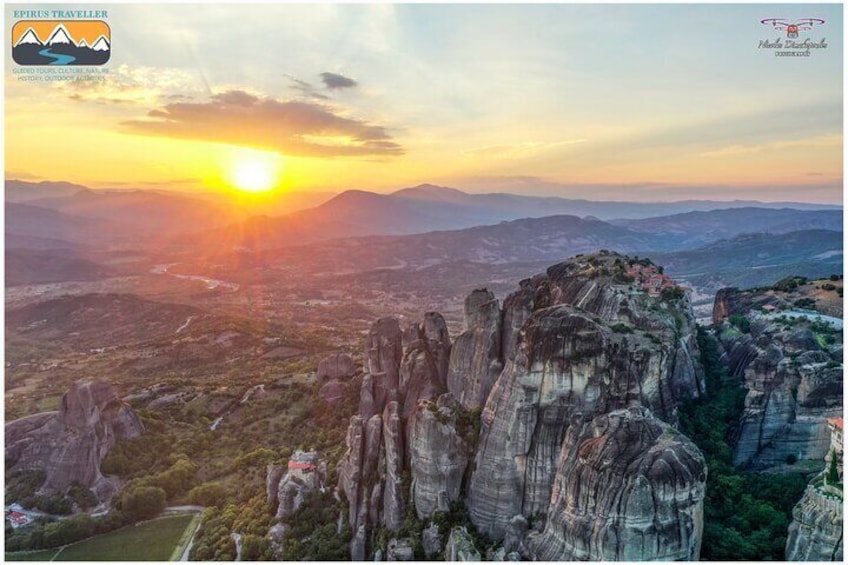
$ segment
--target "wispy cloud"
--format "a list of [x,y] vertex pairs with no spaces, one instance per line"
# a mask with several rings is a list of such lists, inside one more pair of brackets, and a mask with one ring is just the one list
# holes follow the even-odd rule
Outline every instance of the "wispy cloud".
[[329,97],[319,92],[315,86],[308,82],[297,78],[288,74],[283,75],[290,81],[289,88],[309,98],[321,100],[329,100]]
[[100,81],[63,81],[55,83],[55,87],[75,101],[117,104],[155,104],[161,99],[188,99],[193,95],[201,95],[204,91],[196,76],[179,69],[159,68],[144,66],[135,66],[121,65],[110,72],[108,80]]
[[464,154],[471,157],[487,157],[503,159],[508,158],[516,159],[534,156],[543,152],[557,149],[572,145],[587,142],[586,138],[553,142],[526,142],[511,144],[494,145],[475,148],[465,151]]
[[355,87],[359,84],[355,80],[337,73],[327,72],[323,72],[319,75],[326,87],[331,90],[335,90]]
[[184,103],[170,103],[149,112],[147,120],[133,120],[122,122],[126,132],[137,134],[225,143],[273,150],[285,154],[316,157],[374,155],[398,155],[403,153],[403,148],[393,140],[384,127],[340,115],[331,106],[303,101],[282,101],[271,98],[263,98],[238,89],[216,94],[207,102]]
[[701,153],[700,157],[722,157],[730,155],[757,153],[768,151],[804,148],[817,148],[838,146],[842,144],[842,137],[838,135],[829,135],[805,139],[799,139],[756,144],[736,144],[730,145],[713,150]]

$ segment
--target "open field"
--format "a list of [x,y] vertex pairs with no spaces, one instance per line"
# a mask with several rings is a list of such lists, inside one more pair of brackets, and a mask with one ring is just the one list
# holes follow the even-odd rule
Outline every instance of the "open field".
[[67,546],[59,551],[57,556],[57,549],[35,552],[5,554],[6,561],[48,561],[54,558],[59,561],[167,561],[172,557],[178,544],[184,545],[184,534],[195,518],[193,515],[179,515],[160,518],[98,536]]
[[57,547],[52,549],[26,552],[6,553],[4,555],[4,561],[35,561],[42,562],[51,561],[54,556],[58,553],[59,549]]

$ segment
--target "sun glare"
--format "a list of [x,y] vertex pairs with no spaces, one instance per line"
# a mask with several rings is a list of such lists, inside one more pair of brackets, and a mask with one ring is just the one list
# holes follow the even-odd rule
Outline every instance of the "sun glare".
[[251,193],[260,193],[269,191],[275,188],[279,181],[280,164],[278,157],[265,154],[240,155],[235,159],[230,172],[229,179],[233,186],[239,190]]

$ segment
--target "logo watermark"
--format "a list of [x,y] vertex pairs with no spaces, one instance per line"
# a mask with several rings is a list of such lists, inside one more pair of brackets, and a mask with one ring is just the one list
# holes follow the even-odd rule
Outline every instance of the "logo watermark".
[[18,18],[11,30],[12,59],[18,65],[11,70],[18,80],[27,81],[92,80],[104,80],[108,70],[105,66],[111,58],[112,46],[111,28],[105,20],[108,16],[107,10],[14,10],[13,17]]
[[824,37],[817,39],[809,38],[799,39],[800,35],[811,32],[814,28],[825,25],[825,20],[818,18],[805,18],[797,20],[790,20],[783,18],[767,18],[760,20],[760,24],[769,26],[781,33],[773,40],[766,39],[758,41],[758,49],[772,50],[777,57],[809,57],[814,52],[821,49],[826,49],[828,45]]

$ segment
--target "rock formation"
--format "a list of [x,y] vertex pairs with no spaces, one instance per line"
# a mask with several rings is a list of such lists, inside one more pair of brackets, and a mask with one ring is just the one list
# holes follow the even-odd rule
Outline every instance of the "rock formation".
[[46,472],[46,479],[40,488],[40,492],[62,492],[75,481],[91,489],[103,500],[111,496],[116,487],[101,474],[100,466],[108,451],[118,439],[131,439],[139,436],[145,431],[141,421],[129,406],[123,403],[110,384],[83,380],[76,383],[63,397],[60,411],[33,415],[5,424],[5,455],[8,471],[21,471],[40,470]]
[[[494,554],[506,560],[533,555],[533,546],[548,560],[584,554],[625,557],[637,553],[613,550],[612,536],[646,541],[639,556],[698,559],[704,474],[700,452],[668,425],[676,423],[678,403],[698,396],[705,388],[694,336],[694,322],[686,296],[667,299],[631,288],[623,275],[633,259],[604,252],[553,265],[547,272],[521,282],[518,290],[505,299],[502,311],[494,295],[485,289],[474,290],[465,301],[465,329],[451,345],[442,316],[431,314],[402,332],[397,321],[386,317],[374,323],[366,341],[359,411],[349,420],[347,450],[339,466],[339,488],[346,496],[352,533],[351,556],[355,561],[373,557],[379,528],[397,532],[413,506],[419,520],[428,520],[458,501],[464,503],[477,529],[502,544]],[[604,489],[603,505],[620,499],[625,507],[604,530],[605,539],[555,541],[567,518],[561,489],[574,489],[562,468],[581,467],[584,480]],[[454,527],[445,543],[446,560],[478,560],[482,558],[465,529]],[[603,438],[602,458],[590,462],[572,461],[574,446],[590,432]],[[606,455],[622,452],[630,457],[607,469]],[[655,508],[644,501],[644,492],[655,492],[665,504]],[[557,516],[543,535],[544,516]],[[428,543],[430,556],[436,545],[431,526]],[[584,524],[591,520],[591,509],[587,509]],[[633,446],[620,446],[632,436]]]
[[412,415],[410,423],[410,464],[412,477],[411,494],[419,518],[431,517],[436,511],[448,511],[450,502],[458,500],[463,478],[471,455],[469,443],[458,430],[457,415],[461,407],[450,393],[446,393],[434,401],[421,401]]
[[438,526],[434,523],[422,531],[422,546],[425,556],[429,559],[433,559],[444,550],[443,549],[442,542]]
[[786,561],[844,561],[843,544],[843,502],[834,494],[826,495],[821,488],[812,484],[807,487],[801,500],[793,509],[793,520],[789,527],[786,550]]
[[[749,333],[744,333],[726,322],[717,332],[724,351],[722,359],[732,375],[741,379],[747,390],[745,406],[733,447],[733,461],[735,465],[756,469],[782,464],[791,456],[797,459],[823,459],[828,450],[829,438],[826,419],[843,414],[841,347],[820,342],[811,321],[788,319],[784,322],[735,307],[731,314],[744,315],[751,319]],[[752,303],[758,300],[757,295],[747,291],[745,300],[735,298],[736,290],[726,289],[719,294],[727,304]]]
[[477,408],[484,405],[493,386],[503,367],[501,355],[501,312],[493,293],[484,289],[480,289],[472,292],[465,300],[465,331],[456,339],[451,352],[447,384],[447,388],[465,408]]
[[364,354],[366,372],[362,380],[359,413],[351,418],[346,439],[347,450],[339,466],[339,490],[343,491],[349,504],[349,521],[353,535],[351,542],[351,558],[362,561],[374,551],[372,536],[379,527],[394,531],[401,529],[409,498],[409,489],[404,487],[404,476],[409,473],[409,452],[407,447],[426,443],[408,432],[409,418],[420,403],[432,400],[445,392],[450,345],[446,324],[440,314],[427,313],[422,324],[416,324],[402,332],[396,319],[383,318],[373,324],[367,339]]
[[451,530],[445,551],[445,561],[481,561],[482,557],[473,542],[465,527],[456,527]]
[[807,487],[801,500],[793,509],[793,520],[789,527],[787,542],[785,551],[786,559],[790,561],[844,561],[843,544],[844,463],[844,419],[840,417],[828,420],[830,436],[830,449],[826,457],[825,471],[811,481]]
[[657,420],[645,407],[635,407],[604,414],[584,423],[579,415],[575,416],[567,431],[558,462],[545,529],[531,544],[533,557],[538,560],[613,561],[682,560],[698,560],[703,523],[703,500],[705,492],[706,468],[704,458],[694,444],[670,426]]
[[270,505],[277,505],[276,519],[285,519],[295,512],[301,505],[308,491],[320,488],[326,474],[325,464],[319,460],[317,453],[296,451],[290,459],[285,469],[281,466],[268,464],[266,478],[266,495]]
[[326,401],[330,403],[337,403],[344,397],[350,378],[354,376],[356,370],[352,359],[348,354],[336,352],[329,355],[320,361],[317,368],[316,377],[319,381],[324,383],[319,392],[320,396]]
[[352,358],[348,354],[338,352],[329,355],[320,361],[317,368],[316,377],[320,380],[343,379],[353,376],[355,368]]
[[504,302],[520,311],[504,314],[504,318],[526,321],[511,347],[512,353],[488,399],[482,417],[482,430],[466,501],[475,526],[493,539],[503,539],[509,521],[516,515],[544,515],[548,511],[558,454],[572,415],[579,413],[591,416],[633,406],[646,406],[667,422],[676,422],[677,402],[698,396],[703,390],[703,376],[693,338],[694,322],[686,299],[670,302],[641,293],[635,294],[613,281],[612,274],[625,260],[611,255],[590,257],[553,266],[544,275],[522,282],[522,288]]

